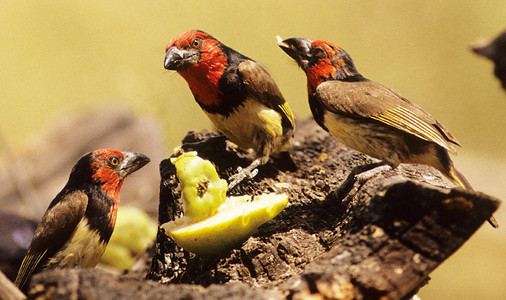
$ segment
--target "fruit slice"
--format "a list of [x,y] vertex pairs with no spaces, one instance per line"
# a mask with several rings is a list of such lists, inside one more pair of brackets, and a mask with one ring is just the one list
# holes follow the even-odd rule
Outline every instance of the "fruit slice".
[[182,192],[181,200],[183,204],[184,215],[195,221],[203,220],[215,214],[219,206],[225,201],[227,189],[227,184],[226,180],[220,179],[215,168],[210,161],[198,157],[196,152],[188,152],[170,160],[175,165],[178,179],[179,179]]
[[191,218],[183,217],[164,224],[162,226],[174,241],[181,247],[188,251],[196,253],[202,256],[207,256],[219,254],[229,250],[243,242],[261,225],[278,215],[286,206],[288,202],[288,196],[285,194],[264,194],[256,197],[251,201],[251,196],[240,196],[227,198],[225,202],[219,207],[215,215],[199,222],[192,222]]

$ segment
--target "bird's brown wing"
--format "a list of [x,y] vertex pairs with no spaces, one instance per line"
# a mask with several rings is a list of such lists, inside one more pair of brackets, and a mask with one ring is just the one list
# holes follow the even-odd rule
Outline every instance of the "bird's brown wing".
[[71,237],[78,224],[83,217],[87,207],[88,201],[88,196],[83,192],[79,191],[75,191],[64,195],[61,193],[55,198],[43,217],[35,232],[34,236],[27,253],[23,260],[15,282],[21,290],[27,284],[29,279],[37,269],[43,266],[51,256],[53,256]]
[[268,72],[259,64],[250,60],[245,60],[238,64],[238,71],[241,79],[248,92],[268,107],[280,113],[284,127],[294,129],[294,117],[289,107],[274,80]]
[[316,97],[326,109],[334,113],[369,118],[373,119],[418,137],[427,141],[433,142],[453,153],[457,153],[455,149],[450,143],[460,145],[454,136],[440,123],[418,106],[392,90],[379,84],[369,80],[353,82],[340,81],[339,80],[325,82],[319,85],[316,91]]

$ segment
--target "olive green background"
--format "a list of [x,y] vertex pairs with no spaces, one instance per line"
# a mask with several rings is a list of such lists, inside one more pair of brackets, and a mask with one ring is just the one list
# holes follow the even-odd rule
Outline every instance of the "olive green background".
[[[102,106],[111,109],[110,103],[130,106],[141,116],[151,116],[162,122],[166,135],[167,153],[191,129],[211,128],[210,123],[194,101],[185,81],[175,73],[163,69],[165,44],[175,35],[191,29],[204,29],[229,46],[265,65],[276,80],[297,118],[302,119],[310,115],[307,99],[305,77],[292,60],[276,46],[275,35],[285,38],[296,36],[327,40],[338,44],[351,54],[359,71],[365,76],[392,88],[418,104],[444,124],[463,143],[455,162],[476,189],[506,200],[503,185],[506,181],[505,135],[506,131],[506,95],[492,72],[492,63],[469,52],[469,45],[481,38],[492,38],[506,27],[506,4],[505,0],[473,1],[372,1],[368,0],[342,1],[123,1],[116,0],[100,1],[29,1],[1,0],[0,5],[0,124],[2,133],[14,151],[21,151],[24,142],[60,119],[69,117],[75,112]],[[495,230],[486,225],[452,257],[434,272],[430,284],[419,292],[422,299],[506,299],[506,211],[502,207],[496,215],[502,228]]]

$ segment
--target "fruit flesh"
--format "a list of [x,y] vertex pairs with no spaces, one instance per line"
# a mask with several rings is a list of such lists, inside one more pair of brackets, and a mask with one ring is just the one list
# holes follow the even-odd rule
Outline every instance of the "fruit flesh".
[[[173,160],[182,189],[182,197],[184,212],[184,216],[162,225],[166,232],[180,247],[203,256],[209,256],[223,253],[239,245],[246,240],[256,231],[259,226],[277,216],[288,204],[288,196],[284,194],[265,194],[253,197],[247,196],[226,197],[227,185],[220,182],[225,180],[220,179],[211,163],[198,157],[195,152],[184,154]],[[208,181],[206,186],[202,187],[202,182]]]

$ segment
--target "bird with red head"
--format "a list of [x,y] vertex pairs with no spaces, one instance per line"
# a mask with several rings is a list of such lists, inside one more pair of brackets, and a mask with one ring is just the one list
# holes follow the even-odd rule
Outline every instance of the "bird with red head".
[[[305,38],[291,38],[284,40],[279,39],[278,44],[288,55],[294,59],[306,74],[309,104],[315,120],[318,124],[341,142],[349,147],[380,160],[394,168],[403,163],[424,164],[433,167],[455,183],[469,190],[474,190],[469,182],[455,167],[448,153],[457,154],[454,145],[460,145],[456,138],[439,122],[415,104],[391,89],[366,78],[358,72],[349,54],[342,48],[326,41],[315,41]],[[488,222],[494,227],[499,226],[492,215]]]
[[25,290],[32,275],[47,269],[78,268],[91,268],[96,266],[104,251],[114,229],[120,197],[120,190],[126,177],[146,165],[151,160],[143,154],[112,149],[99,149],[85,155],[74,165],[66,185],[50,204],[37,227],[32,241],[20,267],[15,283],[21,290]]
[[177,71],[186,81],[196,101],[218,130],[230,140],[242,148],[253,148],[257,158],[251,165],[265,164],[272,157],[276,157],[285,164],[288,170],[295,170],[296,166],[289,153],[295,125],[293,114],[272,77],[260,64],[225,45],[206,32],[198,30],[193,30],[179,34],[167,44],[164,65],[166,69]]

